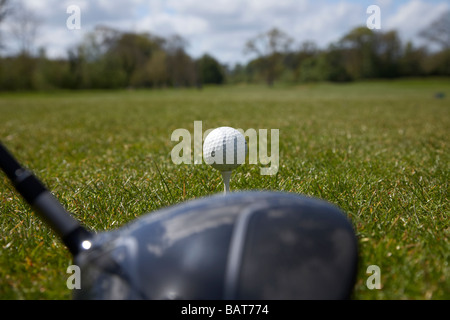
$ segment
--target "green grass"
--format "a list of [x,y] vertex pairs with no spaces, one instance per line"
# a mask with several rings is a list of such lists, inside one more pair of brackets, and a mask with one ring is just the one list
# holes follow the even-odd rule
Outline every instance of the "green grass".
[[[449,198],[450,80],[420,80],[382,81],[338,85],[315,84],[269,88],[261,86],[208,87],[201,91],[192,89],[148,91],[21,93],[0,95],[0,138],[24,165],[32,169],[45,183],[70,212],[86,226],[98,231],[115,229],[143,214],[176,203],[221,192],[223,188],[219,173],[206,165],[174,165],[169,154],[177,143],[170,140],[172,130],[186,127],[192,134],[194,120],[203,120],[203,130],[225,125],[245,129],[280,129],[280,168],[275,176],[261,176],[258,165],[245,164],[235,171],[230,185],[233,190],[261,189],[294,192],[325,199],[341,207],[351,220],[359,238],[360,262],[353,299],[450,299],[449,254]],[[72,263],[70,254],[55,235],[33,212],[14,191],[4,175],[0,173],[0,299],[69,299],[72,292],[66,287],[67,267]],[[366,285],[368,265],[378,265],[381,270],[381,290],[369,290]],[[435,92],[445,92],[445,99],[435,99]]]

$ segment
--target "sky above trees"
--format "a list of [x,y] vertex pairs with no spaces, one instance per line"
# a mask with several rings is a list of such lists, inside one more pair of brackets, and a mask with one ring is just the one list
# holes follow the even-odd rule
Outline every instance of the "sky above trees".
[[[278,28],[285,31],[297,43],[311,41],[323,48],[329,44],[338,40],[356,26],[364,26],[369,15],[366,11],[368,6],[374,4],[379,6],[381,11],[381,31],[386,32],[395,29],[404,42],[411,40],[419,46],[425,42],[418,34],[443,13],[450,9],[450,2],[446,0],[346,0],[339,1],[323,0],[212,0],[205,1],[191,0],[129,0],[125,1],[89,0],[39,0],[14,0],[13,4],[18,10],[29,11],[37,20],[35,34],[32,46],[36,51],[40,48],[45,48],[48,57],[67,57],[67,51],[82,41],[83,37],[97,26],[102,25],[123,31],[146,32],[164,37],[178,34],[188,41],[187,52],[194,57],[200,57],[205,53],[209,53],[223,63],[233,64],[237,62],[246,62],[254,58],[251,53],[244,54],[245,43],[251,38],[272,28]],[[0,26],[4,46],[1,55],[13,54],[20,49],[20,41],[15,37],[12,17],[8,17]],[[69,5],[80,6],[81,28],[77,30],[67,29],[66,21],[70,15],[66,11]]]

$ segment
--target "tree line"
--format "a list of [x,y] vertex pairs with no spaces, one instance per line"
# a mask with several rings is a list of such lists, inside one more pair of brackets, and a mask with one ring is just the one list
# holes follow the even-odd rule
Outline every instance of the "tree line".
[[296,45],[293,39],[283,31],[275,28],[249,39],[245,46],[245,52],[254,54],[254,58],[247,63],[233,66],[223,65],[211,55],[205,54],[199,58],[193,58],[186,52],[187,40],[177,35],[165,38],[148,33],[122,32],[106,26],[98,26],[92,31],[86,34],[82,42],[68,50],[66,59],[51,59],[47,57],[43,47],[37,54],[31,54],[26,45],[16,55],[0,57],[0,90],[96,89],[183,87],[200,87],[205,84],[215,84],[251,82],[264,82],[271,86],[277,81],[295,83],[300,82],[323,81],[341,82],[380,78],[439,76],[450,76],[450,43],[448,37],[450,33],[449,13],[445,14],[420,34],[425,38],[439,46],[433,52],[424,46],[418,47],[409,42],[403,44],[395,30],[383,32],[371,30],[366,27],[356,27],[336,42],[331,44],[325,49],[319,49],[314,42],[308,41]]
[[325,49],[319,49],[315,43],[310,41],[303,42],[293,50],[294,40],[284,32],[275,28],[253,38],[246,43],[246,51],[256,54],[256,58],[252,60],[246,65],[237,65],[230,73],[229,80],[233,82],[243,82],[264,81],[270,86],[277,80],[287,82],[329,81],[334,82],[356,81],[364,79],[410,77],[441,76],[450,76],[450,11],[446,11],[429,26],[420,32],[419,36],[426,40],[435,47],[432,51],[426,46],[416,46],[411,42],[403,43],[395,30],[383,32],[369,29],[365,26],[356,27]]
[[166,39],[146,33],[120,32],[111,28],[98,26],[94,31],[87,34],[82,42],[73,48],[69,49],[66,59],[50,59],[46,57],[45,50],[41,49],[36,57],[24,51],[14,56],[0,58],[0,88],[7,90],[23,89],[27,90],[60,88],[65,89],[109,89],[133,87],[138,88],[146,88],[200,86],[204,83],[211,83],[220,84],[224,82],[223,68],[216,59],[207,54],[195,60],[186,53],[186,42],[181,36],[176,36]]

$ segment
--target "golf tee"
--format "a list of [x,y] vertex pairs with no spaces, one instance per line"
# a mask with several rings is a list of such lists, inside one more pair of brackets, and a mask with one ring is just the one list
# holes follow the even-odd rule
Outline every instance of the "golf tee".
[[227,194],[227,192],[230,192],[229,183],[230,185],[230,180],[232,172],[233,171],[221,171],[222,176],[224,184],[224,194]]

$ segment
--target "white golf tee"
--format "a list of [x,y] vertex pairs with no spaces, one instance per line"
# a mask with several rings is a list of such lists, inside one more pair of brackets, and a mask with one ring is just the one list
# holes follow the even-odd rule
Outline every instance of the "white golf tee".
[[224,184],[224,194],[227,194],[227,192],[230,192],[229,183],[230,185],[230,180],[232,172],[233,171],[221,171],[222,176]]

